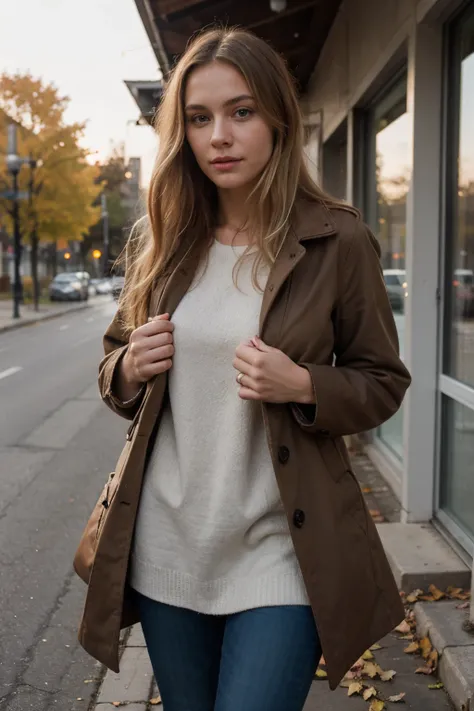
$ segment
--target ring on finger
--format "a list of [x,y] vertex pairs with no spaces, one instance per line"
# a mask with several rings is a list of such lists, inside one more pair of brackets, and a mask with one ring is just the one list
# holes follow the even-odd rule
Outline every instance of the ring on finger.
[[244,376],[244,374],[240,372],[239,373],[237,376],[237,381],[239,385],[242,385],[242,380]]

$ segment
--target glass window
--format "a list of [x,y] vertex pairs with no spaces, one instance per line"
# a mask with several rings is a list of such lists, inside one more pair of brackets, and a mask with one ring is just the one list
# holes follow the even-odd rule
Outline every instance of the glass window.
[[339,127],[328,139],[323,146],[323,154],[322,158],[323,168],[323,188],[330,194],[338,199],[345,200],[347,192],[347,121],[344,121]]
[[[406,79],[403,79],[369,111],[368,129],[369,150],[367,183],[369,187],[366,202],[366,212],[382,250],[381,258],[387,291],[394,315],[399,337],[401,355],[404,355],[405,320],[404,316],[407,291],[405,263],[406,217],[406,204],[412,169],[410,130],[410,123],[406,108]],[[403,458],[403,407],[391,420],[383,425],[378,432],[380,438],[399,458]]]
[[445,344],[444,373],[474,388],[474,133],[472,128],[474,121],[474,14],[470,17],[460,25],[460,31],[454,42],[454,73],[453,79],[454,93],[459,96],[455,106],[455,115],[450,123],[452,128],[451,143],[454,147],[452,159],[450,226],[446,235],[446,295],[447,311],[446,315],[447,337]]
[[444,475],[441,482],[440,505],[456,522],[466,533],[474,539],[474,481],[472,461],[474,454],[474,410],[466,407],[443,395],[443,442],[442,467]]

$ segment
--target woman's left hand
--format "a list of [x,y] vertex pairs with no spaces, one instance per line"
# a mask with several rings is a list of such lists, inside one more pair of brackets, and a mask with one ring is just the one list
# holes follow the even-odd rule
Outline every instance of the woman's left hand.
[[236,356],[233,362],[233,366],[242,376],[237,375],[237,381],[240,385],[239,396],[245,400],[256,400],[275,403],[293,402],[298,403],[315,403],[311,378],[308,371],[291,360],[288,356],[278,349],[268,346],[257,336],[248,341],[240,344],[236,350]]

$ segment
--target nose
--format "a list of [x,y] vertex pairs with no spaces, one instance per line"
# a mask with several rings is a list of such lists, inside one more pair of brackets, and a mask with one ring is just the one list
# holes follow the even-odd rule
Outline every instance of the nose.
[[231,145],[233,141],[231,127],[224,117],[222,118],[215,118],[213,126],[213,130],[211,138],[211,143],[214,148],[222,148],[220,147]]

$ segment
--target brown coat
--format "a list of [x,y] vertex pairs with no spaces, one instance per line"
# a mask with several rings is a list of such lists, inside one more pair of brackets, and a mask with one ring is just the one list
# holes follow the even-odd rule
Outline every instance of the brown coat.
[[[262,303],[259,334],[266,343],[277,348],[308,369],[312,377],[318,407],[262,403],[262,413],[275,472],[295,548],[313,610],[327,666],[330,689],[334,689],[349,668],[367,648],[395,627],[404,617],[404,609],[378,535],[363,498],[344,445],[343,435],[366,431],[378,426],[397,412],[411,378],[399,358],[397,334],[380,267],[378,243],[353,209],[328,209],[317,203],[298,202],[293,214],[292,226],[269,276]],[[154,436],[166,391],[166,373],[149,383],[145,393],[136,404],[124,408],[114,395],[114,375],[128,344],[116,316],[104,336],[105,356],[100,365],[99,383],[102,398],[116,413],[132,421],[122,455],[96,507],[95,522],[87,535],[96,557],[89,577],[91,560],[75,560],[77,572],[89,582],[79,637],[87,652],[117,673],[120,628],[139,621],[127,587],[127,569],[148,446]],[[157,284],[150,303],[150,314],[173,312],[192,281],[197,261],[191,252],[183,255],[172,272]]]

